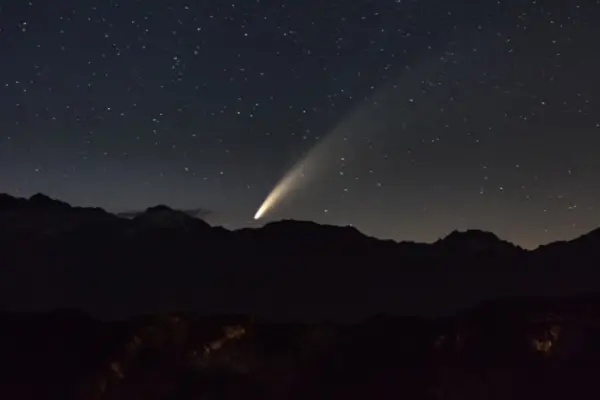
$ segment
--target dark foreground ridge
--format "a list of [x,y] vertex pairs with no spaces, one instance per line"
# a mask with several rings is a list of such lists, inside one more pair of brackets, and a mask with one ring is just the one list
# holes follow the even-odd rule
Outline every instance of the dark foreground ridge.
[[267,224],[264,228],[230,231],[212,226],[186,212],[158,205],[140,214],[121,217],[96,208],[81,208],[38,194],[27,200],[0,194],[0,308],[10,312],[65,308],[80,309],[96,318],[120,318],[163,310],[175,310],[198,314],[251,314],[267,320],[359,320],[376,314],[433,316],[447,315],[489,299],[519,296],[557,296],[600,292],[600,229],[569,242],[554,243],[528,252],[489,233],[478,231],[456,232],[433,244],[399,243],[367,237],[354,228],[325,226],[307,222],[285,221]]
[[600,362],[600,297],[584,297],[533,299],[521,298],[486,304],[452,318],[434,319],[378,316],[353,324],[316,323],[312,324],[268,323],[246,316],[199,317],[178,313],[162,313],[113,322],[101,322],[78,312],[0,314],[0,354],[4,371],[0,378],[0,397],[8,399],[96,399],[100,400],[207,399],[297,399],[454,399],[458,400],[503,399],[519,400],[596,398],[600,393],[597,383],[597,367]]

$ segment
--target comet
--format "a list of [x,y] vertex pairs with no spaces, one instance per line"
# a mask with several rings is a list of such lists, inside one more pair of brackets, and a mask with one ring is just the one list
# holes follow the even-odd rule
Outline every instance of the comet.
[[277,183],[265,199],[254,216],[254,220],[259,220],[283,201],[299,190],[307,184],[313,181],[319,172],[323,171],[325,166],[332,158],[330,152],[335,144],[337,135],[329,134],[308,151],[305,156],[290,169]]
[[[363,106],[359,109],[352,112],[340,123],[311,148],[277,183],[260,206],[254,216],[254,220],[259,220],[279,205],[284,199],[288,199],[291,195],[310,183],[320,176],[324,175],[328,168],[338,163],[343,156],[348,157],[357,146],[353,146],[358,134],[365,131],[368,125],[368,119]],[[372,124],[371,128],[377,124]]]
[[443,67],[437,58],[430,58],[415,68],[407,70],[400,79],[377,90],[357,107],[349,112],[338,124],[310,149],[276,184],[255,213],[254,220],[263,218],[291,195],[317,178],[325,175],[329,167],[340,166],[340,160],[344,161],[354,159],[353,154],[368,148],[367,143],[371,144],[374,137],[385,138],[385,133],[402,126],[403,132],[394,131],[393,134],[404,134],[408,137],[411,130],[405,127],[412,123],[427,120],[427,112],[432,109],[439,109],[440,105],[435,100],[421,99],[417,100],[410,95],[422,92],[421,82],[439,74]]

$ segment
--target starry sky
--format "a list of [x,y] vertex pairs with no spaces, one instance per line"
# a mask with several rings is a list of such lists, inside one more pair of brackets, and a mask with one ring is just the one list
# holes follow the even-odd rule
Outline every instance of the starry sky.
[[[100,206],[116,212],[137,210],[160,203],[177,208],[205,208],[213,210],[208,222],[232,228],[259,225],[269,220],[290,218],[353,226],[370,235],[399,240],[433,241],[455,229],[481,228],[526,247],[578,236],[600,225],[600,76],[600,2],[595,0],[367,0],[339,1],[321,0],[169,1],[147,0],[7,0],[0,5],[0,191],[23,197],[41,192],[74,204]],[[289,199],[272,211],[264,221],[252,222],[253,214],[286,171],[324,139],[330,144],[318,172]]]

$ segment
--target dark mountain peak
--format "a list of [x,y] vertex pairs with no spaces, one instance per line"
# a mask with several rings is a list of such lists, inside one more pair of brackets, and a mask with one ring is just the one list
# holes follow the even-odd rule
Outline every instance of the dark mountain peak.
[[366,236],[353,226],[341,226],[320,224],[312,221],[292,220],[286,219],[266,224],[263,228],[263,231],[270,234],[291,235],[296,238],[310,238],[316,240],[324,240],[328,241],[335,240],[344,240],[360,238],[366,238]]
[[271,222],[265,225],[263,229],[271,230],[284,231],[307,232],[321,231],[330,233],[335,232],[353,232],[361,234],[359,230],[352,226],[340,226],[320,224],[312,221],[300,220],[284,219],[279,221]]
[[68,203],[54,199],[42,193],[38,193],[28,198],[30,199],[14,197],[7,194],[0,194],[0,210],[26,211],[54,211],[59,209],[62,210],[67,210],[72,208]]
[[169,207],[165,205],[161,204],[147,208],[146,213],[159,213],[172,212],[176,212],[176,211]]
[[59,212],[62,214],[67,213],[74,218],[86,219],[89,217],[93,218],[110,216],[114,216],[100,207],[85,207],[73,206],[68,203],[67,202],[52,198],[42,193],[37,193],[26,200],[28,206],[37,211],[54,213],[52,212]]
[[566,254],[565,249],[569,249],[572,251],[576,251],[581,256],[590,259],[596,259],[600,257],[600,252],[597,250],[600,249],[600,228],[598,228],[571,240],[566,240],[553,242],[548,244],[542,245],[535,249],[535,252],[545,254],[551,256],[555,256],[562,257]]
[[0,210],[15,208],[23,204],[23,199],[16,198],[7,194],[0,194]]
[[600,244],[600,228],[597,228],[585,234],[584,234],[573,240],[570,242],[578,242],[595,243]]
[[82,237],[89,237],[101,232],[106,232],[102,228],[111,227],[113,222],[118,219],[113,215],[99,208],[73,207],[67,203],[50,197],[40,192],[28,198],[16,198],[6,195],[0,195],[0,215],[2,227],[0,234],[11,235],[21,243],[29,243],[36,240],[44,240],[48,238],[56,238],[62,235],[70,235],[75,232]]
[[307,221],[287,219],[282,219],[284,220],[275,221],[265,224],[264,229],[276,230],[297,229],[315,229],[322,226],[315,222],[311,221]]
[[210,228],[210,225],[204,221],[189,214],[183,211],[175,210],[165,205],[158,205],[156,206],[150,207],[145,211],[137,215],[133,219],[133,221],[146,227],[165,228],[177,228],[177,227],[186,229],[197,228]]
[[502,241],[498,236],[491,232],[475,229],[469,229],[464,231],[454,230],[443,239],[441,239],[445,241],[462,240],[474,240],[492,242],[497,242]]
[[322,249],[318,251],[336,252],[337,251],[361,251],[369,247],[372,242],[378,240],[366,236],[357,229],[349,226],[344,226],[326,225],[308,221],[288,220],[283,220],[269,223],[259,230],[244,231],[251,238],[255,238],[264,241],[265,245],[269,247],[275,246],[280,251],[295,251],[300,248],[307,252],[310,249]]
[[29,203],[32,207],[43,210],[64,210],[71,209],[71,206],[67,203],[50,197],[46,195],[41,193],[37,193],[29,198]]
[[171,208],[165,205],[157,205],[148,208],[144,211],[138,214],[134,219],[136,220],[147,219],[158,220],[162,219],[175,220],[191,220],[195,219],[195,218],[184,212],[177,210]]
[[158,205],[156,206],[150,207],[145,210],[141,211],[136,211],[136,210],[120,212],[116,213],[117,216],[123,218],[132,219],[141,215],[148,212],[153,213],[158,212],[175,211],[182,212],[193,218],[202,219],[212,213],[208,210],[203,208],[185,209],[181,209],[175,210],[165,205]]
[[40,192],[39,192],[35,194],[31,196],[30,196],[29,200],[34,202],[41,201],[52,201],[53,199],[46,195]]
[[463,231],[454,230],[444,238],[437,241],[435,244],[444,248],[460,251],[483,252],[491,252],[512,251],[520,249],[518,246],[501,239],[493,233],[475,229],[472,229]]

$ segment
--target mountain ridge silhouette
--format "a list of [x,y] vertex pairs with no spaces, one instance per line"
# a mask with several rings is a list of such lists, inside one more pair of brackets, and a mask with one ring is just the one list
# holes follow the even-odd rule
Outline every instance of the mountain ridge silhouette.
[[600,259],[600,237],[595,230],[574,240],[557,242],[530,251],[498,238],[495,234],[477,230],[455,231],[433,243],[398,242],[370,237],[355,228],[323,225],[312,222],[286,220],[269,223],[260,228],[246,228],[232,231],[210,225],[201,219],[163,205],[152,207],[132,218],[120,217],[99,208],[74,207],[39,193],[28,199],[0,195],[0,307],[6,310],[24,310],[44,308],[80,308],[94,315],[128,315],[151,311],[164,306],[202,312],[247,313],[276,318],[338,317],[342,319],[354,319],[379,313],[411,315],[444,315],[480,302],[500,297],[564,295],[600,292],[600,269],[595,267]]

